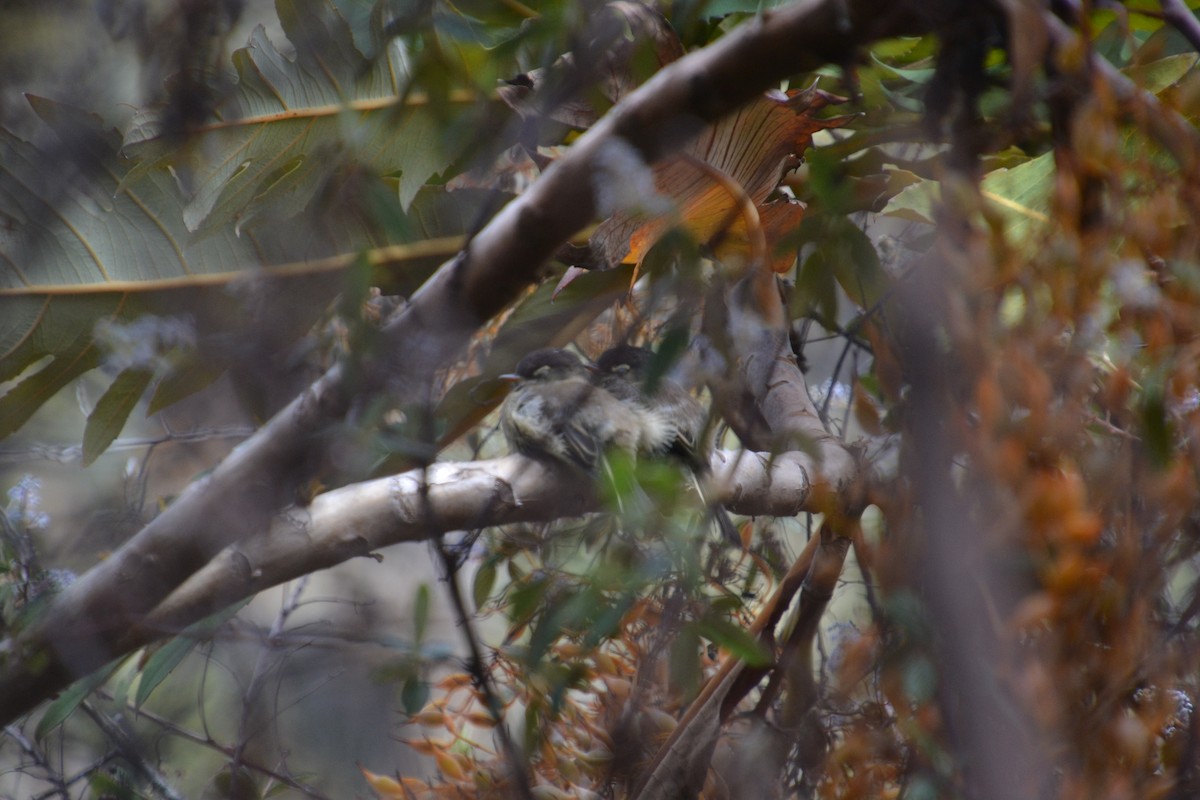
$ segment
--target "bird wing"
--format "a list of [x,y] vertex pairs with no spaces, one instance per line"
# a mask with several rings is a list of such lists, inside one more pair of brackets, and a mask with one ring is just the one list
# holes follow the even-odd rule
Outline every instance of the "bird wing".
[[599,443],[594,431],[582,425],[576,420],[568,420],[562,427],[562,442],[569,460],[587,471],[592,471],[598,463],[601,454]]

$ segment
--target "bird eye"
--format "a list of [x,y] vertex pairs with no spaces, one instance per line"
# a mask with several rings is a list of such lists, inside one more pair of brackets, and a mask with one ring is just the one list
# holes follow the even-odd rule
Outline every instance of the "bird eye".
[[617,364],[613,369],[614,373],[621,374],[625,374],[631,371],[631,366],[627,364]]

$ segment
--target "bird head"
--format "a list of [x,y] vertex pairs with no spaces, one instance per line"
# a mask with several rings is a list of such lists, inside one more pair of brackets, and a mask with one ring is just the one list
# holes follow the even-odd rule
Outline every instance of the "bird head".
[[587,378],[589,368],[572,352],[556,348],[544,348],[530,352],[518,362],[513,373],[507,373],[499,376],[501,380],[512,382],[543,382],[574,377]]
[[653,352],[647,348],[628,345],[619,345],[604,352],[597,361],[597,368],[599,372],[615,376],[629,381],[640,382],[644,380],[655,356]]

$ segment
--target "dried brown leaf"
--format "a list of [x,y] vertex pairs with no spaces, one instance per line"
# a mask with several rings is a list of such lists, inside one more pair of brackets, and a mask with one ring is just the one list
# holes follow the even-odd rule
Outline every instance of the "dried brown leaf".
[[[649,220],[633,211],[619,212],[600,225],[590,240],[594,254],[609,266],[621,263],[640,263],[651,246],[675,223],[681,224],[699,241],[708,245],[718,240],[726,255],[750,250],[747,215],[739,212],[738,205],[745,196],[757,207],[764,232],[769,228],[768,245],[795,227],[804,212],[802,203],[765,203],[787,171],[798,164],[798,156],[808,148],[816,131],[843,126],[853,117],[821,119],[815,113],[829,105],[845,102],[844,98],[819,90],[814,86],[802,91],[769,93],[705,130],[683,153],[654,166],[655,185],[659,193],[673,200],[676,210],[675,219],[659,216]],[[713,173],[723,176],[741,189],[740,193],[731,192]],[[771,254],[773,266],[782,263]],[[697,168],[697,160],[707,168]],[[765,213],[770,222],[761,220]]]

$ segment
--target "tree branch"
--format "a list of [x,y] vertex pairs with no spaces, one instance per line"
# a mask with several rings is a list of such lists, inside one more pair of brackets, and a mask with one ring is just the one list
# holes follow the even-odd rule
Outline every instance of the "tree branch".
[[[168,596],[138,624],[96,644],[117,657],[144,645],[176,634],[194,622],[265,589],[357,557],[369,556],[392,544],[422,540],[456,530],[522,522],[542,522],[599,510],[599,503],[580,476],[516,455],[488,461],[435,463],[426,468],[344,487],[318,496],[308,507],[292,507],[276,517],[267,533],[229,546]],[[831,473],[812,456],[804,453],[769,454],[720,451],[713,455],[712,495],[740,514],[790,517],[812,508],[814,477],[833,484],[844,483],[850,476]],[[0,675],[0,697],[8,697],[21,684],[8,672]],[[64,613],[81,614],[83,610],[65,606]]]
[[1200,24],[1195,15],[1182,0],[1159,0],[1164,18],[1183,35],[1194,48],[1200,51]]
[[764,14],[709,47],[678,60],[625,99],[589,131],[524,194],[501,211],[456,259],[443,266],[415,295],[399,317],[385,329],[386,351],[351,368],[334,367],[225,459],[211,474],[189,486],[174,503],[115,553],[80,578],[16,638],[0,643],[0,725],[8,722],[81,675],[89,673],[115,657],[114,644],[127,641],[151,610],[227,547],[267,529],[274,514],[294,499],[297,488],[318,472],[325,448],[323,439],[356,400],[388,387],[402,403],[424,399],[436,371],[457,359],[473,332],[537,278],[541,263],[596,214],[591,175],[596,154],[613,138],[622,137],[650,163],[681,146],[701,129],[789,75],[833,61],[843,61],[861,45],[886,36],[924,32],[956,5],[950,2],[901,3],[876,0],[805,1],[773,14]]
[[[182,585],[117,645],[124,652],[177,631],[232,603],[289,580],[398,543],[418,541],[457,530],[523,522],[542,522],[599,510],[599,503],[578,477],[515,454],[490,461],[436,463],[424,469],[344,487],[319,496],[306,508],[292,508],[278,516],[268,534],[230,547]],[[806,454],[735,454],[724,450],[714,455],[714,495],[739,513],[775,516],[795,516],[810,502],[815,460]],[[427,480],[427,493],[422,497],[422,479]],[[0,694],[6,686],[0,677]]]

